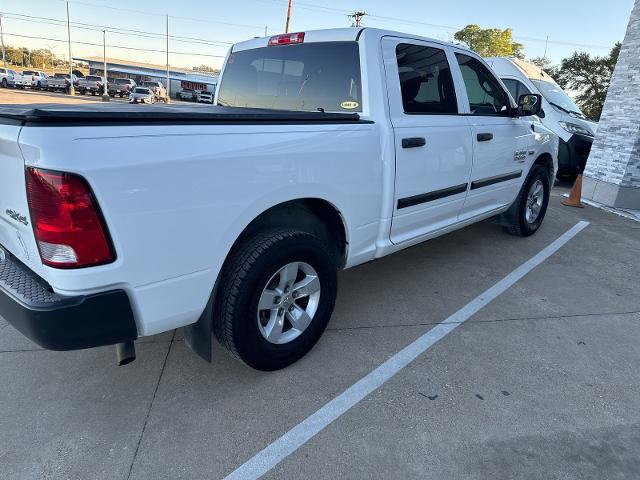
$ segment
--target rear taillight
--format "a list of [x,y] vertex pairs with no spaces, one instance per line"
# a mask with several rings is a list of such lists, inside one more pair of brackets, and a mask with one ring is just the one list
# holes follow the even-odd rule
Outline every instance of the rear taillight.
[[27,186],[28,200],[32,223],[41,258],[44,264],[58,268],[76,268],[94,266],[109,263],[115,261],[115,255],[111,240],[96,200],[88,184],[82,177],[73,174],[27,167]]
[[268,44],[270,46],[276,46],[283,45],[296,44],[303,43],[305,34],[304,32],[298,32],[296,33],[284,34],[273,36],[269,39]]

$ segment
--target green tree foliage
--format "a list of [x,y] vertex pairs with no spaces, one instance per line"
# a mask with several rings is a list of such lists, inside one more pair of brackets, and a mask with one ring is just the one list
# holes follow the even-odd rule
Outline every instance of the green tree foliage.
[[531,63],[535,65],[544,70],[551,68],[551,61],[549,58],[545,57],[534,57],[534,58],[527,60]]
[[43,69],[43,68],[47,69],[52,67],[52,60],[57,65],[62,64],[62,61],[54,55],[52,57],[52,52],[47,49],[36,49],[32,50],[22,47],[6,46],[5,51],[6,61],[13,65],[26,68]]
[[479,25],[471,24],[465,27],[454,34],[455,39],[465,44],[483,57],[500,56],[512,56],[520,58],[524,58],[523,45],[514,41],[512,37],[512,28],[501,29],[495,28],[482,29]]
[[571,56],[562,60],[560,65],[546,70],[565,90],[566,88],[577,93],[575,100],[587,117],[599,120],[610,82],[620,51],[621,43],[616,43],[608,55],[604,57],[593,56],[585,52],[576,52]]

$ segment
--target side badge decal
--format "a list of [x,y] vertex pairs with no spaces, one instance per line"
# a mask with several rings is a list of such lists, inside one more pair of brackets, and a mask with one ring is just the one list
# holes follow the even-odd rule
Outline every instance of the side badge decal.
[[359,103],[355,101],[343,101],[342,103],[341,101],[340,107],[344,109],[355,109],[359,107]]

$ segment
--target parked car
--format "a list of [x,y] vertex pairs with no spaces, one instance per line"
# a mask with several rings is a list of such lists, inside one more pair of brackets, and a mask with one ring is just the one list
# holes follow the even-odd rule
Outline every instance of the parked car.
[[13,70],[6,68],[0,68],[0,87],[5,88],[10,87],[14,87],[15,85],[14,79],[15,73]]
[[48,75],[44,72],[32,70],[26,70],[22,72],[25,77],[30,77],[30,85],[29,85],[32,89],[43,90],[47,89],[48,83]]
[[78,85],[78,79],[74,73],[70,78],[70,74],[66,73],[56,73],[53,77],[49,77],[48,82],[48,90],[52,92],[58,91],[65,92],[69,92],[72,81],[75,89]]
[[92,95],[100,95],[104,93],[105,78],[102,76],[89,75],[85,77],[78,80],[78,89],[79,93],[83,95],[89,93]]
[[145,103],[152,104],[156,102],[155,95],[151,89],[144,87],[135,87],[129,95],[129,103]]
[[508,58],[497,57],[485,59],[499,76],[514,98],[527,93],[536,93],[542,95],[542,109],[539,117],[543,125],[559,136],[559,166],[557,174],[559,179],[573,182],[577,175],[577,167],[585,162],[588,158],[597,128],[597,123],[587,119],[580,109],[570,97],[548,74],[536,66],[516,58]]
[[151,89],[154,93],[156,101],[160,101],[165,102],[167,101],[167,92],[164,86],[161,82],[155,81],[144,81],[141,86]]
[[108,91],[110,96],[115,97],[116,95],[122,98],[129,95],[132,90],[136,87],[136,83],[134,80],[127,78],[116,78],[108,82]]
[[213,104],[214,100],[214,96],[213,92],[206,91],[202,91],[197,94],[197,102],[200,103],[206,103]]
[[198,92],[197,90],[189,89],[182,89],[176,93],[176,98],[181,100],[192,101],[196,101]]
[[336,298],[338,269],[353,267],[491,217],[513,235],[534,235],[544,219],[557,162],[558,138],[541,125],[532,131],[532,117],[540,112],[541,97],[536,94],[522,95],[516,103],[483,59],[459,45],[375,28],[346,28],[257,38],[234,45],[224,64],[217,93],[217,106],[205,109],[154,108],[133,110],[123,105],[59,105],[34,108],[0,107],[2,161],[0,165],[0,245],[0,315],[40,346],[61,350],[116,344],[120,364],[135,359],[133,340],[184,326],[185,344],[210,361],[212,333],[230,354],[259,370],[274,370],[291,364],[309,351],[327,326]]

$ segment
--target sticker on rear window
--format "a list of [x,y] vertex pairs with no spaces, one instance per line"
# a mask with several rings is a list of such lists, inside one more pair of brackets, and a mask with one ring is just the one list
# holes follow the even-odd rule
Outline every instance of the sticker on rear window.
[[340,103],[340,107],[344,109],[355,109],[359,107],[359,103],[355,101],[344,101]]

